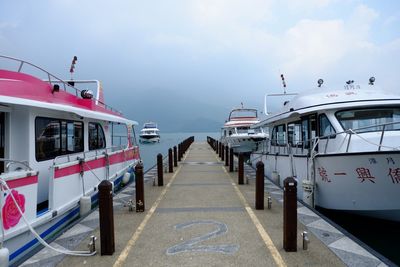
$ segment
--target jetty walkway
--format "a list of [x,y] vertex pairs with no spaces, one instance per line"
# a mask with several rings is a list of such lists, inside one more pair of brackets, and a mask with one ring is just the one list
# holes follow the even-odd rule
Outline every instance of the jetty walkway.
[[[114,215],[116,252],[111,256],[77,257],[67,257],[57,266],[202,266],[343,266],[341,260],[316,238],[310,235],[311,243],[308,250],[301,250],[302,244],[298,238],[298,252],[287,252],[283,251],[282,224],[282,205],[273,201],[271,210],[254,210],[254,185],[252,181],[247,185],[237,185],[237,173],[229,173],[207,143],[193,143],[174,173],[164,175],[164,187],[153,186],[150,182],[145,184],[146,211],[142,213],[132,213],[126,208],[114,209]],[[83,242],[80,246],[84,250],[87,243]],[[299,223],[299,233],[303,230],[303,226]],[[98,228],[93,235],[99,236]]]

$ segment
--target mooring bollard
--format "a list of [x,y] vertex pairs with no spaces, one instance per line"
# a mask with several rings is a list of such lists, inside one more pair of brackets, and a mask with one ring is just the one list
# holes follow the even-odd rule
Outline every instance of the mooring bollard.
[[234,171],[234,159],[233,148],[230,148],[229,153],[229,171],[232,172]]
[[229,148],[227,144],[225,147],[225,166],[228,166],[229,164],[229,156],[228,152],[229,154]]
[[158,186],[163,186],[163,163],[162,154],[159,153],[157,156],[157,166],[158,182]]
[[178,145],[178,160],[180,163],[182,156],[182,145],[180,142]]
[[238,184],[242,185],[243,183],[244,185],[244,163],[243,154],[241,153],[239,153],[238,164],[239,165],[238,168]]
[[222,148],[222,144],[220,141],[219,146],[219,151],[218,155],[221,159],[222,156],[221,155]]
[[177,157],[178,159],[177,152],[177,148],[175,145],[173,149],[174,157],[174,167],[177,167]]
[[224,158],[225,154],[225,145],[222,145],[221,150],[222,150],[221,153],[221,160],[224,161],[225,156]]
[[219,155],[219,143],[220,142],[216,141],[216,151],[215,149],[216,153],[217,154]]
[[136,212],[143,212],[145,209],[144,190],[144,186],[143,169],[143,165],[140,161],[135,167],[135,178],[136,198]]
[[291,177],[289,177],[284,180],[284,189],[283,218],[284,222],[283,223],[283,244],[285,251],[289,252],[293,252],[297,251],[297,183],[295,179]]
[[103,180],[98,186],[99,194],[98,192],[99,204],[99,215],[100,231],[101,251],[101,255],[112,255],[115,251],[114,225],[113,206],[113,200],[112,183],[107,180]]
[[173,171],[173,159],[172,148],[169,148],[168,153],[169,170],[169,173],[172,173]]
[[268,209],[271,209],[272,205],[272,200],[270,196],[268,196],[267,201],[267,205]]
[[264,208],[264,165],[260,160],[256,165],[256,179],[255,198],[255,206],[257,210],[263,210]]

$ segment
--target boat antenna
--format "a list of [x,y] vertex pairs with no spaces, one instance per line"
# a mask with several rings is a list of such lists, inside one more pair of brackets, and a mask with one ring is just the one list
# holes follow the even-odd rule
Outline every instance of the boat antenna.
[[284,94],[286,94],[286,84],[285,79],[283,74],[281,74],[281,78],[284,91]]
[[77,61],[77,56],[74,56],[71,64],[70,70],[71,76],[71,80],[73,80],[73,75],[75,67],[75,65]]

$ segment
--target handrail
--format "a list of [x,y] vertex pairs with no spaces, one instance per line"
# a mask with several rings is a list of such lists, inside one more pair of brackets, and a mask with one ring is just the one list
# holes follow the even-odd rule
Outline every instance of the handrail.
[[9,169],[12,164],[21,164],[23,166],[27,168],[25,169],[29,171],[33,171],[33,170],[29,165],[27,161],[20,161],[3,158],[0,158],[0,161],[5,162],[9,162],[6,164],[5,171],[6,172],[8,172]]
[[[65,81],[52,74],[40,67],[29,62],[19,59],[7,56],[1,55],[0,54],[0,58],[9,60],[19,62],[19,64],[17,72],[21,72],[24,64],[31,66],[41,71],[47,76],[49,84],[60,83],[64,86],[64,91],[68,92],[67,88],[72,88],[74,91],[74,93],[77,98],[82,90],[79,89],[75,87],[68,83],[68,81]],[[104,103],[99,100],[95,100],[99,103],[107,110],[109,110],[118,114],[122,117],[122,112]],[[86,83],[89,81],[83,81],[81,82],[77,80],[72,80],[69,82],[82,83]],[[94,81],[92,82],[96,82],[98,86],[97,90],[99,90],[99,85],[98,81]]]
[[[94,156],[94,157],[106,155],[110,153],[128,148],[127,145],[119,145],[117,146],[112,146],[104,148],[96,149],[97,150],[84,151],[70,154],[57,156],[57,157],[53,159],[53,165],[56,165],[58,160],[62,159],[67,158],[67,161],[61,163],[68,163],[73,161],[77,161],[80,159],[82,159],[81,155],[83,156],[83,160],[87,158],[89,154]],[[132,146],[135,147],[139,147],[137,146]]]

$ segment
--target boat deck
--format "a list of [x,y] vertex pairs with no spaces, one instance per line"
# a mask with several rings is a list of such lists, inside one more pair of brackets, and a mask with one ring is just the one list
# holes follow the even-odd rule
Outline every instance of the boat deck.
[[[164,187],[152,186],[152,179],[156,177],[156,169],[151,170],[147,175],[148,181],[145,185],[145,198],[146,210],[142,213],[130,212],[122,203],[134,197],[134,186],[129,186],[114,199],[115,253],[111,256],[100,256],[100,242],[96,242],[98,254],[92,257],[76,257],[57,254],[43,250],[23,264],[23,266],[53,266],[58,263],[58,266],[137,266],[346,266],[385,266],[382,262],[327,223],[313,212],[299,203],[298,208],[298,237],[297,252],[286,252],[283,248],[283,195],[281,189],[267,181],[265,197],[272,196],[272,209],[254,210],[255,192],[255,171],[248,166],[245,167],[245,174],[249,179],[249,184],[237,185],[237,172],[229,173],[212,149],[205,143],[193,143],[174,172],[164,174]],[[90,235],[100,236],[98,225],[98,211],[95,211],[54,242],[53,245],[86,250]],[[299,233],[305,230],[309,231],[310,243],[307,250],[302,250],[302,241]]]

